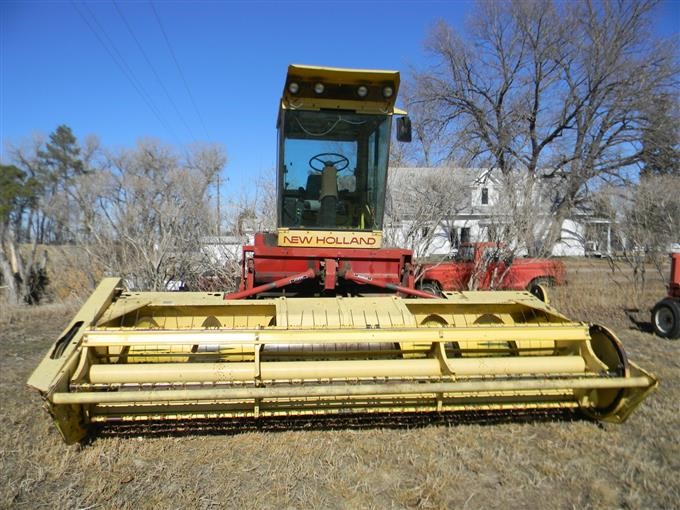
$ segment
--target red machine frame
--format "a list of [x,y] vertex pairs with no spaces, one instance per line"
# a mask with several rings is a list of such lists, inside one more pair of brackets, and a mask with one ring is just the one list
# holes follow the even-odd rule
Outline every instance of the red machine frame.
[[242,275],[239,291],[226,295],[224,299],[242,299],[270,292],[285,293],[287,287],[295,286],[299,287],[304,281],[309,285],[313,281],[318,282],[302,290],[302,294],[311,295],[325,293],[334,293],[340,286],[352,294],[374,293],[383,291],[417,297],[432,298],[437,296],[415,289],[412,259],[413,255],[410,250],[400,249],[369,249],[301,247],[277,247],[275,241],[268,242],[266,234],[257,233],[253,244],[244,246],[241,264]]

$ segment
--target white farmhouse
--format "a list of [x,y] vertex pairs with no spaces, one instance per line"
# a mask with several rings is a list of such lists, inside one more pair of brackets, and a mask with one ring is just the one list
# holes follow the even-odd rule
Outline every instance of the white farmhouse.
[[[463,242],[496,241],[517,244],[519,239],[506,238],[524,229],[531,232],[540,241],[550,224],[550,216],[546,186],[539,184],[528,188],[517,182],[508,187],[499,170],[493,169],[445,167],[428,168],[396,167],[390,169],[384,230],[386,243],[413,249],[418,257],[453,254]],[[590,223],[609,223],[605,220],[599,220],[586,212],[580,212],[563,221],[559,238],[553,246],[550,254],[556,256],[586,256],[586,225]],[[601,246],[602,253],[611,249],[607,246]],[[518,246],[520,253],[525,250]]]

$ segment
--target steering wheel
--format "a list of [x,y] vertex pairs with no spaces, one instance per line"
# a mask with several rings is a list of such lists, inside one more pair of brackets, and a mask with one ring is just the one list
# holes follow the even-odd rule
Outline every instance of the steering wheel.
[[[328,152],[330,153],[321,153],[314,156],[309,160],[309,165],[314,171],[321,172],[325,166],[333,166],[339,172],[346,169],[349,165],[349,161],[348,158],[341,154]],[[316,168],[320,164],[322,168]]]

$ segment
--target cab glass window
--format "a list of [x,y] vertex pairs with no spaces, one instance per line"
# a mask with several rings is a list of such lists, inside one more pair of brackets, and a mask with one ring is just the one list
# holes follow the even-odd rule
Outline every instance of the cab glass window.
[[321,229],[372,230],[381,229],[384,204],[389,142],[390,118],[386,115],[359,114],[341,111],[305,111],[285,110],[283,119],[279,168],[279,226],[291,228]]

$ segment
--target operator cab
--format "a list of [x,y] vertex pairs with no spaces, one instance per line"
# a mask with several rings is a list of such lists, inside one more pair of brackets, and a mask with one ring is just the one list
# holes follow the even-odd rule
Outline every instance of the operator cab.
[[345,111],[286,111],[284,115],[282,158],[282,195],[281,226],[291,228],[318,229],[381,230],[389,147],[390,119],[387,115],[361,114]]
[[[345,70],[290,65],[279,118],[278,205],[278,228],[290,229],[337,231],[378,231],[382,229],[392,116],[399,79],[398,73],[382,71],[349,73]],[[399,127],[403,130],[403,121]]]

